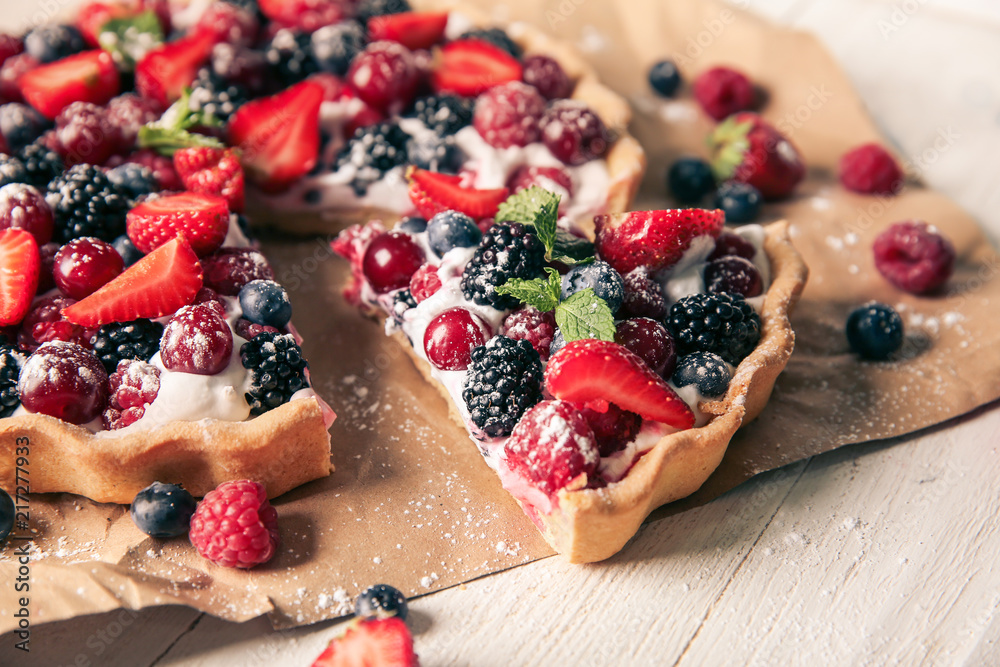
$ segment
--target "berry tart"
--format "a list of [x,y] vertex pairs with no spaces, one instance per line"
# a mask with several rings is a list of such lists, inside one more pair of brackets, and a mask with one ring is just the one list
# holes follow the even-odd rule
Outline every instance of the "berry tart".
[[693,493],[718,465],[735,430],[761,412],[793,348],[794,336],[787,317],[803,289],[808,270],[789,241],[786,222],[744,226],[725,232],[723,211],[696,209],[635,212],[596,216],[594,243],[559,227],[559,195],[534,186],[503,201],[493,224],[482,231],[470,216],[449,209],[428,220],[406,218],[391,231],[377,221],[344,230],[331,245],[352,264],[352,278],[344,295],[368,315],[386,315],[385,330],[399,341],[429,382],[438,387],[486,460],[555,550],[577,563],[606,559],[621,548],[653,508]]

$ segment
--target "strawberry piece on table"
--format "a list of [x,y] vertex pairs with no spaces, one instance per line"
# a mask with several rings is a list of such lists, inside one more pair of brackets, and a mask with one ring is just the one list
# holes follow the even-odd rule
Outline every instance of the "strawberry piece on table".
[[429,219],[438,213],[448,210],[456,210],[478,220],[495,216],[500,204],[508,198],[509,188],[479,190],[460,186],[460,177],[409,167],[406,175],[409,182],[409,195],[412,202],[424,218]]
[[599,256],[623,276],[638,267],[644,267],[653,272],[672,266],[680,259],[696,237],[707,234],[716,237],[720,234],[724,224],[724,214],[721,210],[691,209],[670,209],[659,211],[641,211],[595,216],[596,244]]
[[113,322],[126,322],[141,318],[155,318],[174,313],[180,308],[193,302],[203,283],[202,269],[197,257],[186,239],[177,237],[149,253],[113,280],[86,298],[63,309],[63,316],[69,321],[82,326],[96,327]]
[[25,72],[18,81],[21,93],[26,101],[49,119],[53,119],[69,104],[80,101],[102,105],[119,93],[120,84],[119,75],[110,54],[100,49],[79,53]]
[[572,341],[551,357],[545,370],[545,388],[555,398],[582,403],[605,400],[625,410],[636,413],[644,418],[663,423],[679,429],[687,429],[694,426],[695,418],[691,409],[662,378],[649,368],[641,358],[617,343],[592,339]]
[[432,74],[432,84],[436,92],[450,92],[469,97],[474,97],[499,84],[522,79],[523,70],[521,63],[505,51],[483,40],[469,39],[450,42],[441,48],[439,64]]
[[229,228],[229,209],[225,199],[216,195],[191,192],[181,192],[147,199],[129,211],[126,217],[126,232],[135,247],[146,254],[182,234],[196,254],[202,258],[221,247]]
[[16,325],[25,317],[31,305],[38,283],[40,268],[40,257],[38,245],[33,235],[26,230],[13,228],[0,230],[0,326]]
[[312,667],[356,667],[360,666],[381,667],[417,667],[419,663],[413,648],[412,637],[404,621],[396,617],[382,619],[356,620],[348,624],[345,633],[332,641],[325,651],[314,662]]
[[209,57],[215,42],[214,34],[210,31],[196,31],[189,35],[156,48],[147,53],[136,66],[135,77],[136,90],[144,97],[154,101],[164,107],[181,97],[183,90],[193,82],[199,69]]
[[412,50],[429,48],[442,40],[448,20],[449,12],[404,12],[373,17],[367,22],[369,41],[387,40],[397,42]]
[[176,150],[173,157],[174,165],[187,191],[221,196],[226,200],[231,211],[242,212],[244,205],[244,174],[238,158],[233,150],[208,147],[193,147]]
[[718,126],[708,140],[712,153],[712,167],[719,182],[730,180],[747,183],[757,188],[767,200],[778,200],[789,197],[805,176],[804,160],[796,147],[780,132],[757,114],[747,112],[733,115]]
[[278,192],[312,169],[316,162],[319,149],[319,109],[324,97],[324,87],[312,81],[304,81],[276,95],[252,101],[242,106],[230,120],[228,130],[230,142],[241,150],[243,165],[249,178],[267,192]]

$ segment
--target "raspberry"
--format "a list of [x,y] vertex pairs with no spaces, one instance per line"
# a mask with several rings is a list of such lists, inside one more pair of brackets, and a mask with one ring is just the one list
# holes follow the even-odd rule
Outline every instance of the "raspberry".
[[509,435],[525,411],[540,401],[543,370],[539,355],[528,341],[512,339],[504,336],[496,336],[485,345],[472,350],[471,363],[462,390],[462,397],[469,411],[472,421],[486,436],[495,437]]
[[139,129],[144,125],[158,119],[160,115],[154,103],[150,100],[133,93],[126,93],[111,99],[108,103],[106,111],[106,117],[111,126],[117,128],[117,150],[124,153],[134,150]]
[[56,120],[57,137],[64,149],[63,154],[68,166],[83,163],[102,165],[117,149],[120,141],[118,132],[109,120],[106,112],[103,108],[89,102],[74,102],[61,111]]
[[879,235],[873,245],[876,267],[883,277],[899,289],[915,294],[924,294],[932,291],[943,285],[952,276],[956,255],[953,244],[935,228],[922,221],[905,221],[893,225]]
[[160,372],[158,368],[144,361],[132,359],[124,359],[118,362],[116,370],[109,376],[109,404],[102,416],[104,427],[110,431],[126,427],[139,420],[144,414],[146,407],[156,399],[160,385]]
[[[599,452],[602,457],[609,456],[625,448],[636,436],[640,429],[642,421],[638,414],[624,410],[612,403],[603,402],[600,406],[577,405],[579,412],[587,422],[593,432]],[[606,406],[605,410],[598,409]]]
[[85,347],[89,347],[94,330],[71,323],[62,316],[62,310],[77,301],[63,296],[50,296],[36,300],[22,322],[18,337],[18,347],[27,352],[33,352],[43,343],[53,341],[73,342]]
[[238,248],[224,247],[201,260],[204,273],[204,285],[225,296],[237,296],[244,285],[256,279],[273,280],[274,274],[265,257],[258,251],[247,248]]
[[539,403],[526,412],[519,422],[505,445],[508,466],[546,493],[552,495],[567,486],[582,475],[594,476],[601,458],[594,435],[587,421],[572,402],[553,400]]
[[23,228],[34,236],[39,246],[46,244],[51,240],[54,228],[53,214],[41,192],[30,185],[18,183],[11,183],[0,188],[0,229],[13,228]]
[[538,353],[542,361],[547,361],[550,355],[550,347],[556,331],[554,311],[543,312],[531,306],[525,306],[512,312],[506,316],[501,325],[500,334],[515,340],[527,340]]
[[574,84],[558,62],[549,56],[537,54],[526,58],[523,63],[523,79],[525,83],[535,87],[542,96],[548,100],[560,99],[569,97],[573,93]]
[[720,121],[735,113],[752,109],[756,100],[756,94],[752,83],[742,72],[726,67],[714,67],[704,72],[696,78],[693,84],[693,92],[696,99],[708,115],[716,121]]
[[164,329],[160,344],[160,357],[163,364],[168,370],[203,375],[214,375],[225,369],[229,364],[233,349],[233,334],[224,318],[218,314],[217,309],[206,303],[182,308],[170,319]]
[[414,299],[419,303],[432,296],[442,287],[442,282],[438,274],[438,266],[429,263],[423,265],[415,272],[411,278],[409,286],[410,291]]
[[758,315],[741,295],[723,293],[719,294],[696,294],[682,298],[671,306],[667,320],[667,327],[675,342],[680,355],[702,351],[715,353],[735,366],[755,348],[760,338],[761,323]]
[[584,103],[573,100],[559,100],[551,104],[540,123],[542,139],[549,150],[564,163],[574,166],[578,166],[604,155],[610,144],[610,137],[602,120]]
[[539,123],[545,111],[545,100],[535,88],[519,81],[513,81],[491,88],[480,96],[476,102],[473,120],[474,127],[489,145],[499,148],[505,148],[513,146],[525,146],[538,140],[540,132]]
[[645,317],[659,321],[664,319],[667,313],[667,307],[660,284],[650,279],[648,271],[645,267],[640,267],[633,270],[624,276],[624,299],[618,313],[618,318]]
[[189,537],[191,542],[202,556],[223,567],[250,568],[268,561],[274,556],[279,542],[277,512],[268,501],[265,488],[259,483],[247,480],[224,482],[202,499],[191,519]]
[[840,161],[840,180],[844,187],[852,191],[864,194],[875,194],[890,195],[898,193],[903,184],[903,173],[893,157],[881,146],[875,143],[869,143],[857,147],[844,154]]
[[419,72],[412,54],[409,50],[397,43],[383,40],[371,43],[354,58],[347,73],[346,78],[362,100],[376,109],[390,114],[399,112],[410,105],[419,82]]

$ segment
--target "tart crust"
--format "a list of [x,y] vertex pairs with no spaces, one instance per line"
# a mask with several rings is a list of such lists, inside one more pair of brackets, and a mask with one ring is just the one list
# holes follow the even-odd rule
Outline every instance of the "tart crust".
[[[526,54],[545,54],[557,60],[569,76],[577,82],[572,97],[586,103],[600,116],[615,138],[605,157],[609,174],[609,189],[605,213],[612,214],[627,211],[641,183],[646,167],[646,155],[638,142],[627,131],[632,114],[629,105],[623,98],[600,82],[595,71],[569,44],[558,41],[531,25],[519,23],[508,27],[509,36],[522,47]],[[273,201],[253,188],[247,188],[246,197],[251,222],[254,226],[272,228],[283,233],[295,235],[334,234],[349,226],[379,219],[390,225],[399,218],[397,213],[374,207],[282,210],[274,207]],[[410,3],[415,11],[458,11],[476,26],[497,25],[485,13],[458,0],[414,0]],[[581,220],[576,223],[587,235],[593,236],[593,222]]]
[[[558,495],[558,506],[548,515],[518,501],[524,511],[537,525],[552,548],[574,563],[601,561],[617,553],[636,532],[648,514],[661,505],[686,497],[698,489],[719,465],[736,430],[759,415],[769,400],[775,381],[784,368],[794,348],[794,336],[789,317],[805,285],[809,270],[789,239],[788,221],[779,221],[766,226],[764,249],[770,262],[773,277],[762,307],[762,337],[755,350],[739,364],[727,393],[722,399],[703,402],[698,406],[705,412],[714,416],[707,425],[666,435],[639,458],[622,479],[601,489],[561,490]],[[417,355],[405,334],[399,332],[393,335],[427,381],[437,388],[448,403],[450,415],[464,429],[465,423],[444,385],[432,378],[430,364]]]

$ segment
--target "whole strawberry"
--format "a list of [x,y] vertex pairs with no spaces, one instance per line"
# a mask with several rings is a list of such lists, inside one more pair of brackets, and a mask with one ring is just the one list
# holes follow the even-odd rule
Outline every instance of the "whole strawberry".
[[259,483],[247,480],[224,482],[202,499],[191,519],[189,538],[198,551],[200,555],[223,567],[250,568],[268,561],[273,557],[279,543],[279,535],[276,512],[267,499],[265,488]]
[[719,182],[731,180],[750,184],[757,188],[767,200],[779,200],[789,197],[805,176],[805,165],[802,156],[789,139],[757,114],[747,112],[733,115],[718,126],[708,140],[712,153],[712,167]]
[[173,157],[175,167],[186,189],[193,192],[216,195],[226,198],[230,211],[242,212],[244,205],[244,173],[237,156],[234,150],[206,147],[191,147],[177,150]]

